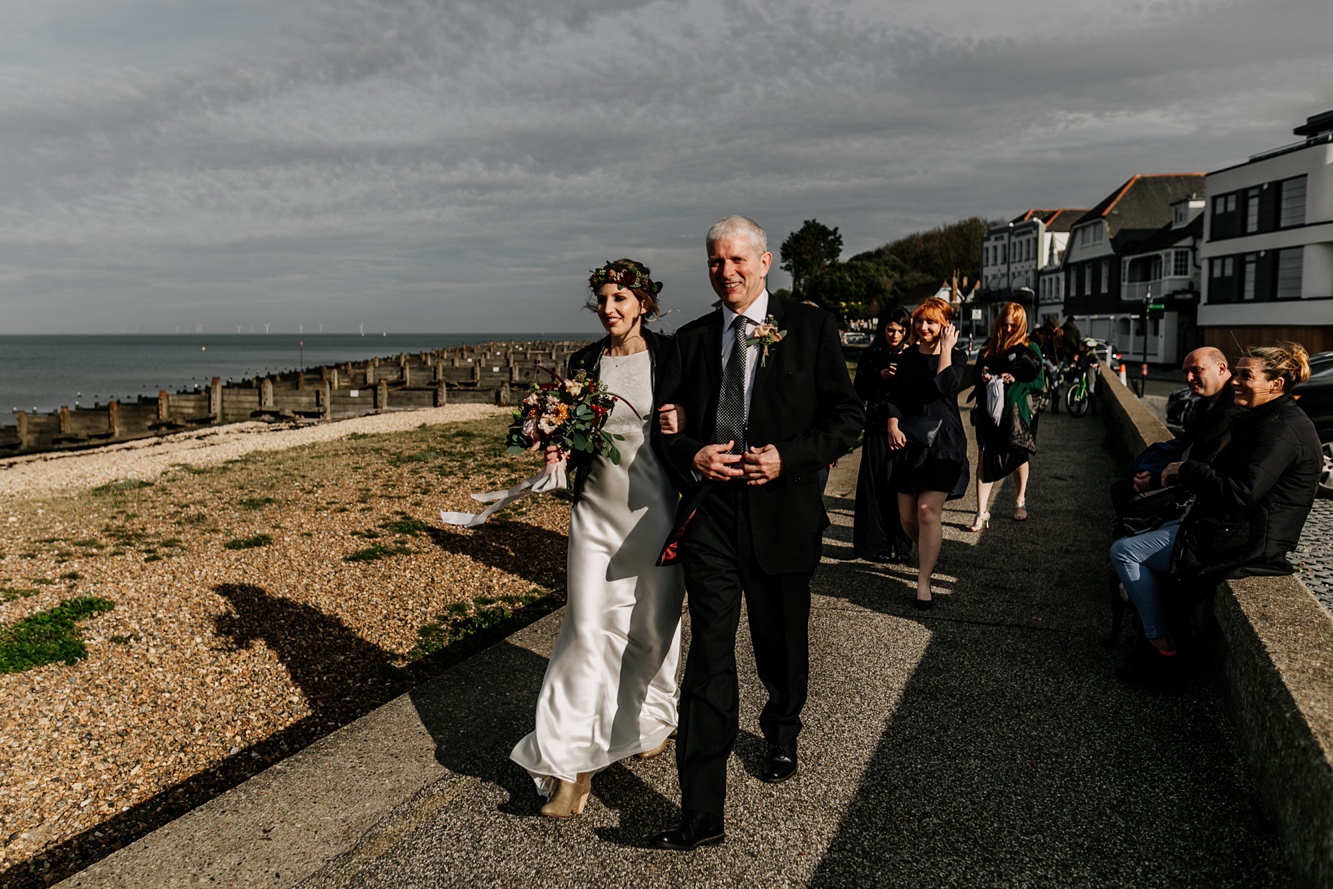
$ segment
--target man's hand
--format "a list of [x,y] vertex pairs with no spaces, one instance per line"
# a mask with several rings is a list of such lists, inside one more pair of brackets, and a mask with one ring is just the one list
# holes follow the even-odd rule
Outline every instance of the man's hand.
[[762,448],[750,447],[743,456],[742,465],[744,475],[749,485],[762,485],[779,477],[783,471],[782,457],[774,445],[770,444]]
[[658,415],[660,431],[665,435],[674,435],[680,432],[684,424],[684,412],[682,407],[674,404],[665,404],[658,408]]
[[1175,462],[1167,465],[1163,470],[1161,476],[1161,481],[1164,486],[1174,483],[1178,477],[1182,462]]
[[1153,480],[1153,473],[1145,471],[1136,474],[1133,478],[1133,487],[1136,493],[1144,493],[1151,489]]
[[693,460],[693,467],[705,479],[716,481],[725,481],[741,477],[744,471],[736,464],[742,461],[742,455],[728,453],[735,443],[730,441],[724,444],[716,444],[706,445],[697,452]]

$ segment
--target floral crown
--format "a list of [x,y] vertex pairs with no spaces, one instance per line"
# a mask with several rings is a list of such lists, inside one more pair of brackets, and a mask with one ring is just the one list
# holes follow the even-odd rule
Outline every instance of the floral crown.
[[615,284],[622,288],[632,290],[642,290],[654,295],[661,291],[663,285],[659,282],[653,282],[648,276],[636,268],[617,269],[610,263],[603,267],[591,271],[589,282],[590,288],[595,291],[605,284]]

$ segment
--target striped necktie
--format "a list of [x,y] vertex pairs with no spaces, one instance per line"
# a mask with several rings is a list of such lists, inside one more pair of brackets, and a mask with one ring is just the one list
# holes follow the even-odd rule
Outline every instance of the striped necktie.
[[745,448],[745,429],[746,423],[744,393],[747,351],[746,318],[738,315],[732,322],[735,341],[724,371],[720,396],[718,402],[715,427],[715,442],[720,444],[730,440],[734,442],[731,453],[743,453]]

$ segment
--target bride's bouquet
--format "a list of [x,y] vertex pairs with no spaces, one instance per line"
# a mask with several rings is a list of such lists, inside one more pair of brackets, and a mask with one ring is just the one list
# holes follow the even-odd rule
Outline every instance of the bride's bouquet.
[[[507,453],[514,455],[555,445],[567,453],[578,451],[606,457],[618,465],[621,456],[614,443],[625,437],[605,430],[604,425],[616,400],[624,400],[608,391],[604,382],[590,379],[585,371],[578,371],[572,378],[563,378],[542,367],[555,382],[533,385],[532,390],[514,411],[512,424],[506,437]],[[505,491],[471,494],[474,500],[492,504],[478,514],[441,511],[444,523],[471,528],[483,524],[491,514],[528,494],[566,489],[565,460],[545,464],[541,473]]]
[[608,457],[615,464],[619,464],[620,454],[614,443],[625,437],[603,429],[605,422],[617,397],[609,392],[604,382],[589,379],[586,371],[579,370],[572,378],[562,378],[553,374],[554,382],[543,384],[534,383],[531,391],[514,411],[513,420],[506,441],[508,454],[516,455],[528,450],[542,450],[553,444],[565,452],[581,451],[591,455]]

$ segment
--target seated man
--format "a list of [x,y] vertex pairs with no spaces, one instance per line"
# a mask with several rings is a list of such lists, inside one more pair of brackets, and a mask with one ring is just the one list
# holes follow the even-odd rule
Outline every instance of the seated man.
[[1226,355],[1214,347],[1201,347],[1187,354],[1182,365],[1187,386],[1201,399],[1178,438],[1151,446],[1136,458],[1132,466],[1133,478],[1117,480],[1110,488],[1112,503],[1118,520],[1124,517],[1133,498],[1162,487],[1161,472],[1168,463],[1190,459],[1208,463],[1221,451],[1230,440],[1231,420],[1235,412],[1230,372]]

